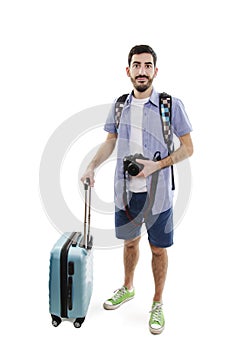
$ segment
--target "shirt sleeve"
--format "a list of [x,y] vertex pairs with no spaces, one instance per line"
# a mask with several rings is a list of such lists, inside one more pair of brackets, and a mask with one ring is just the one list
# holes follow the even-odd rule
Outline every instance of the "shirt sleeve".
[[109,112],[104,126],[104,130],[110,133],[117,133],[117,130],[115,120],[115,107],[116,99],[112,104],[112,105]]
[[172,122],[173,130],[174,134],[178,137],[180,137],[191,132],[192,130],[192,126],[186,113],[184,105],[181,100],[177,99],[178,98],[173,98],[172,105]]

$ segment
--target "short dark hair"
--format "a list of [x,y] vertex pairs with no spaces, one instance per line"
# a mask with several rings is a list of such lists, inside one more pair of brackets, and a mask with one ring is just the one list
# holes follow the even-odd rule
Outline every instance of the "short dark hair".
[[147,53],[151,54],[153,58],[154,62],[154,66],[156,66],[157,56],[153,49],[150,46],[146,45],[135,45],[130,51],[128,57],[128,65],[130,66],[132,58],[132,56],[136,54]]

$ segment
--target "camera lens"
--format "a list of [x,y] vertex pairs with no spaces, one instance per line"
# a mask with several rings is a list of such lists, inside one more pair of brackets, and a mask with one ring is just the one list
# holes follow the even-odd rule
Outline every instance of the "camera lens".
[[138,175],[141,170],[139,166],[138,165],[138,164],[133,163],[132,161],[128,166],[128,172],[131,176],[135,176]]

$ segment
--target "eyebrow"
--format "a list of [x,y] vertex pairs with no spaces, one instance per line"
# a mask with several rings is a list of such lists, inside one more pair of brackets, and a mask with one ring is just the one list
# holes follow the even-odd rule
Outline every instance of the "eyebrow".
[[[133,61],[132,64],[140,64],[143,62],[137,61]],[[150,62],[145,62],[145,64],[151,64],[151,65],[154,63]]]

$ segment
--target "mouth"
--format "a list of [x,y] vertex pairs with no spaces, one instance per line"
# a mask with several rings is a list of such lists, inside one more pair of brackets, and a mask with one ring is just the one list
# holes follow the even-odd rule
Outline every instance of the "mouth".
[[138,76],[140,77],[136,77],[136,81],[137,81],[142,83],[147,81],[149,79],[145,76]]

